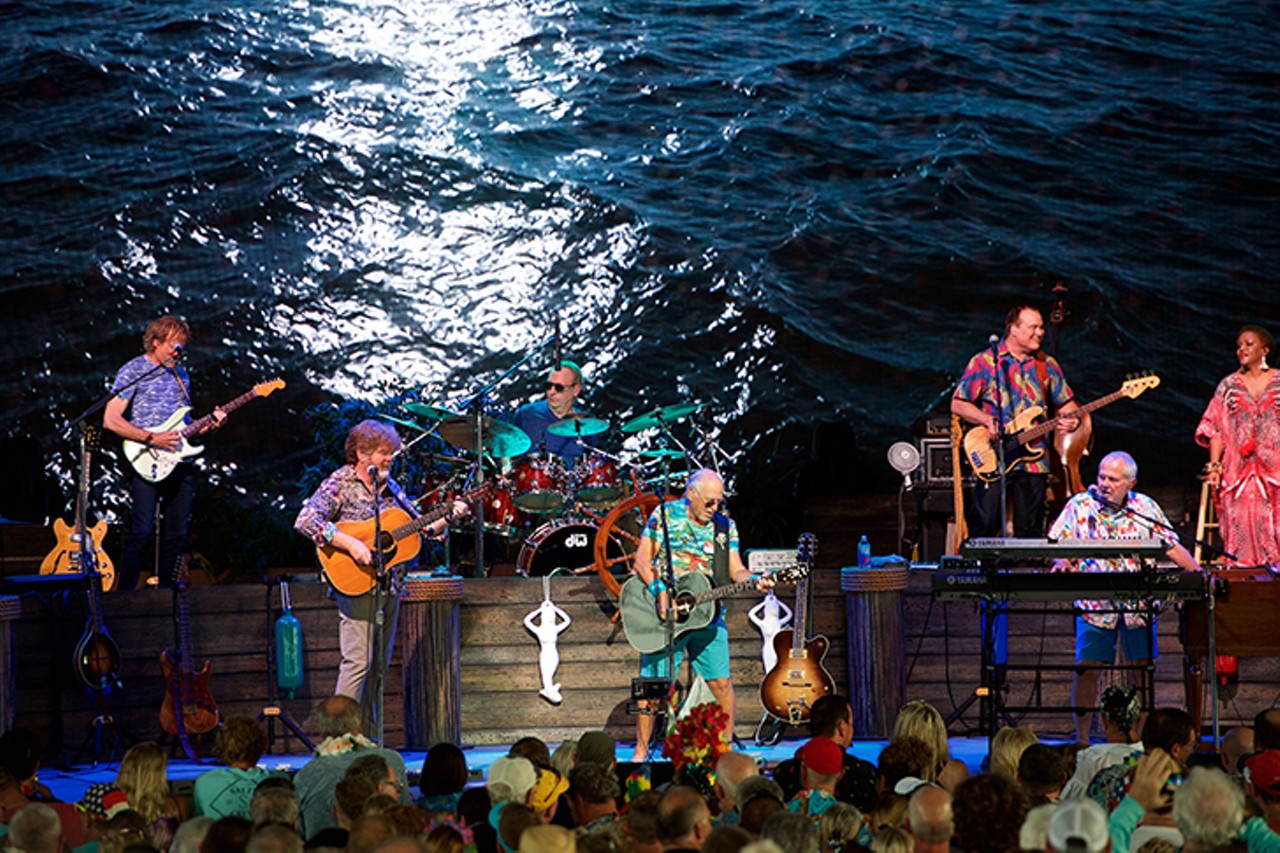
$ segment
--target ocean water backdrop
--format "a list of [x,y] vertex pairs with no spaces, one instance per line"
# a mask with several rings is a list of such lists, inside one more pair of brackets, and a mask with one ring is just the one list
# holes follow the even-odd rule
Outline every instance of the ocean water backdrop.
[[[151,318],[172,311],[190,320],[197,415],[276,375],[288,388],[239,412],[205,453],[203,483],[252,505],[296,508],[298,472],[318,457],[306,411],[325,403],[417,389],[422,400],[449,406],[495,379],[546,340],[559,316],[565,353],[588,368],[588,407],[616,423],[656,405],[710,399],[708,424],[735,462],[761,447],[805,444],[817,425],[842,425],[870,477],[854,490],[894,488],[883,454],[939,396],[1017,301],[1050,308],[1060,281],[1068,314],[1049,339],[1082,401],[1111,392],[1135,369],[1157,371],[1161,387],[1097,415],[1098,446],[1134,448],[1149,480],[1188,481],[1205,458],[1190,437],[1217,380],[1234,366],[1234,333],[1242,322],[1277,323],[1280,62],[1277,2],[931,2],[828,0],[569,2],[565,0],[173,0],[17,0],[0,8],[0,436],[34,436],[64,490],[74,483],[75,443],[57,429],[103,394]],[[510,407],[538,395],[552,351],[546,346],[495,388],[492,405]],[[107,512],[121,503],[114,441],[109,440],[94,499]]]

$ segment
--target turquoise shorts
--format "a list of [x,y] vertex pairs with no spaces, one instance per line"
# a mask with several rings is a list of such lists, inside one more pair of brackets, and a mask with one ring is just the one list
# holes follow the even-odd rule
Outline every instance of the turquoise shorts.
[[[685,649],[690,652],[693,671],[705,680],[725,679],[730,677],[730,666],[728,632],[722,615],[718,615],[713,621],[704,627],[681,635],[675,639],[674,660],[675,669],[679,670]],[[640,675],[646,678],[662,678],[669,677],[666,670],[667,654],[665,649],[657,652],[642,654]]]
[[1130,662],[1158,658],[1158,650],[1152,654],[1149,627],[1133,628],[1125,626],[1122,619],[1115,629],[1099,628],[1090,624],[1082,617],[1077,617],[1076,632],[1076,662],[1094,662],[1109,665],[1116,661],[1116,650],[1118,642],[1123,647],[1125,659]]

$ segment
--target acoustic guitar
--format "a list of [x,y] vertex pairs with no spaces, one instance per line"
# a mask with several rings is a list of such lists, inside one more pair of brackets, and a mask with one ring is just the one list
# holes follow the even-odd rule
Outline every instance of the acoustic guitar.
[[[1160,384],[1160,378],[1152,373],[1126,380],[1116,391],[1069,412],[1035,423],[1044,413],[1043,407],[1033,406],[1020,413],[1005,429],[1005,435],[1002,439],[1004,450],[1005,471],[1009,472],[1018,465],[1038,459],[1044,455],[1045,449],[1027,447],[1030,443],[1054,431],[1060,421],[1083,416],[1124,397],[1135,398],[1147,390]],[[989,439],[986,427],[978,426],[967,431],[963,442],[967,459],[976,476],[987,483],[999,479],[999,466],[998,449]]]
[[[381,551],[382,565],[388,568],[411,560],[420,552],[421,544],[418,533],[431,524],[452,514],[453,503],[451,499],[413,519],[402,509],[391,507],[380,511],[378,522],[381,527],[381,539],[375,544],[375,520],[352,522],[339,522],[336,526],[339,532],[353,536],[370,548],[371,553]],[[349,597],[369,592],[377,581],[374,566],[361,566],[346,552],[331,545],[317,547],[317,556],[327,580],[339,592]],[[455,499],[468,503],[484,496],[500,481],[489,481],[460,495]]]
[[808,720],[812,706],[818,699],[835,691],[834,680],[823,664],[830,644],[826,636],[807,637],[807,613],[809,576],[816,553],[817,539],[813,534],[806,533],[801,536],[797,550],[797,563],[801,573],[797,583],[792,631],[781,632],[774,637],[773,643],[778,662],[762,681],[760,689],[761,702],[770,715],[796,726]]
[[[704,574],[694,571],[677,576],[674,595],[669,596],[675,621],[674,637],[706,626],[716,617],[716,601],[757,587],[757,578],[714,588]],[[622,585],[619,595],[619,608],[626,637],[631,646],[642,653],[656,653],[667,645],[667,623],[658,615],[657,600],[637,574]],[[785,584],[804,577],[809,567],[796,566],[779,570],[771,576],[776,584]]]
[[209,690],[211,664],[207,659],[199,672],[195,671],[191,642],[188,596],[189,580],[189,556],[183,555],[176,570],[174,591],[175,601],[175,616],[178,634],[178,651],[176,655],[167,649],[161,653],[161,668],[168,687],[159,714],[161,727],[166,733],[178,736],[187,754],[194,760],[200,761],[188,738],[189,733],[203,734],[213,730],[220,722],[220,712]]
[[[168,450],[125,439],[122,444],[125,457],[138,474],[149,482],[158,482],[166,478],[178,464],[188,457],[199,454],[203,449],[202,445],[190,445],[186,439],[201,432],[215,421],[212,413],[183,427],[186,415],[191,411],[190,407],[184,406],[175,411],[166,421],[151,431],[158,432],[179,430],[181,439],[178,448]],[[285,383],[281,378],[259,383],[250,391],[219,407],[224,414],[228,414],[253,399],[267,396],[284,387]]]

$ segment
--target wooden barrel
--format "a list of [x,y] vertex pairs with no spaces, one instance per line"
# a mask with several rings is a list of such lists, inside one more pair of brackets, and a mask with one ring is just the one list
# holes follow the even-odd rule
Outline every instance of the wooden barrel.
[[0,731],[8,731],[13,728],[16,708],[16,669],[14,624],[21,615],[21,602],[19,597],[4,595],[0,597]]
[[405,749],[426,749],[442,740],[457,744],[461,742],[460,636],[459,602],[463,599],[464,584],[461,577],[449,575],[414,575],[409,576],[401,603],[400,636],[402,667]]
[[846,593],[847,665],[849,692],[853,713],[854,733],[856,737],[881,738],[890,736],[898,710],[904,699],[906,682],[903,594],[908,584],[908,565],[904,564],[869,567],[846,567],[841,570],[841,588]]

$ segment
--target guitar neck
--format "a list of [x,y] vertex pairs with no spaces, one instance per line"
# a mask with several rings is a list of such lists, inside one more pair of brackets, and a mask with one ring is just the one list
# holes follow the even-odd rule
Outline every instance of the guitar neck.
[[732,596],[755,587],[757,583],[757,579],[753,578],[748,580],[735,583],[693,594],[693,602],[697,604]]
[[[416,533],[433,523],[450,515],[452,511],[452,501],[449,501],[426,512],[409,522],[393,529],[388,532],[394,540],[398,541]],[[456,499],[468,502],[482,496],[490,490],[491,484],[487,484],[465,493]]]
[[1019,444],[1025,444],[1035,440],[1055,430],[1059,421],[1065,418],[1077,418],[1110,404],[1125,395],[1123,390],[1118,390],[1068,412],[1058,415],[1020,433],[1018,437]]
[[[228,414],[258,396],[258,391],[254,389],[247,392],[219,407],[224,414]],[[196,434],[215,420],[212,412],[182,429],[180,433],[184,438]]]
[[792,647],[793,651],[803,648],[807,638],[808,575],[797,581],[792,633],[793,637]]

